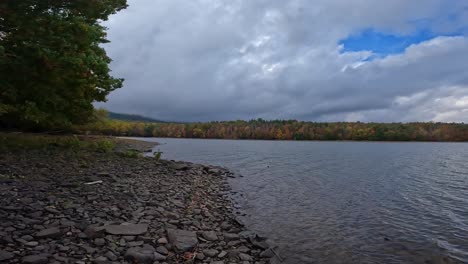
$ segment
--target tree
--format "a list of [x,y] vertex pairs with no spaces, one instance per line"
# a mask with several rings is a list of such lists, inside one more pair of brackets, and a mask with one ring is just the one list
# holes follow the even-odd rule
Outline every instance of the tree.
[[111,60],[100,45],[107,42],[105,28],[99,24],[109,16],[126,7],[126,0],[2,0],[0,4],[0,125],[28,129],[62,128],[74,124],[80,124],[88,121],[93,115],[93,101],[106,101],[106,96],[112,91],[122,86],[123,79],[113,78],[110,74],[109,64]]

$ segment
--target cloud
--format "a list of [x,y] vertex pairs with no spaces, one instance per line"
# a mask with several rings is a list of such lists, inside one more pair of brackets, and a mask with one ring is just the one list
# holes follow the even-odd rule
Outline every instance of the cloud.
[[[262,118],[273,119],[277,118],[328,121],[468,121],[466,98],[468,94],[468,37],[462,32],[468,25],[468,2],[461,0],[453,0],[448,5],[446,0],[400,0],[383,2],[370,0],[348,1],[343,0],[295,1],[265,0],[237,0],[225,1],[203,0],[186,1],[178,0],[130,0],[128,9],[114,16],[105,24],[109,29],[109,38],[112,42],[104,47],[113,60],[113,75],[126,78],[125,87],[112,93],[103,106],[113,111],[141,114],[161,119],[184,121],[199,121]],[[439,36],[407,47],[400,53],[386,56],[377,55],[371,50],[347,50],[340,41],[369,28],[387,35],[417,34],[421,30],[430,31]]]

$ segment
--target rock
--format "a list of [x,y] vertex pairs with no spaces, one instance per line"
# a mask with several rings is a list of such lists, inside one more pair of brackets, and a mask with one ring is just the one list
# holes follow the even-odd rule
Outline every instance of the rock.
[[156,241],[160,244],[167,244],[168,242],[166,238],[164,237],[160,238]]
[[205,256],[203,253],[197,253],[196,255],[196,259],[201,260],[202,260],[206,257]]
[[126,260],[132,263],[152,264],[154,260],[155,256],[154,254],[155,252],[150,249],[144,248],[131,248],[126,251],[126,252],[124,256],[125,260]]
[[211,264],[224,264],[224,262],[222,261],[215,261],[211,262]]
[[32,241],[34,238],[32,236],[28,235],[25,235],[20,238],[26,241]]
[[97,238],[94,240],[94,244],[97,246],[104,246],[106,243],[105,239],[101,238]]
[[215,231],[205,231],[201,233],[201,236],[205,239],[209,241],[214,241],[218,240],[218,237]]
[[156,252],[154,254],[154,260],[157,261],[162,261],[166,260],[166,256],[163,255]]
[[260,257],[265,258],[270,258],[274,257],[274,252],[269,248],[260,253]]
[[218,254],[218,258],[224,258],[228,253],[229,252],[223,251],[222,251]]
[[163,246],[160,246],[156,248],[156,252],[160,253],[164,255],[168,255],[169,252],[168,249]]
[[119,225],[111,225],[105,226],[105,229],[107,233],[114,235],[124,235],[128,236],[137,235],[141,235],[146,233],[148,229],[148,225],[146,224],[123,224]]
[[237,240],[239,239],[239,235],[238,234],[230,233],[224,233],[224,237],[225,241]]
[[54,228],[50,228],[39,231],[35,236],[39,238],[56,238],[60,237],[61,233],[61,231],[59,228],[53,227]]
[[144,243],[144,241],[130,241],[132,242],[128,242],[127,245],[129,247],[135,247],[142,246]]
[[203,251],[203,252],[206,256],[211,257],[213,257],[217,255],[219,251],[215,249],[206,249],[204,250]]
[[22,263],[29,264],[44,264],[48,263],[48,258],[44,256],[36,255],[29,255],[31,256],[26,256],[22,258]]
[[102,256],[98,257],[93,260],[94,263],[99,264],[110,264],[110,262],[106,257]]
[[111,251],[109,251],[105,254],[105,258],[106,257],[111,260],[114,261],[115,261],[119,258]]
[[86,227],[84,234],[86,234],[87,237],[92,239],[96,238],[100,238],[104,237],[105,233],[105,231],[104,227],[100,227],[93,225]]
[[35,241],[32,241],[25,243],[25,245],[31,247],[35,247],[39,245],[39,242]]
[[0,261],[3,261],[11,259],[15,256],[14,255],[13,253],[2,250],[0,250]]
[[244,253],[239,253],[238,258],[239,256],[240,260],[245,261],[251,261],[252,259],[252,257],[251,256]]
[[194,248],[198,243],[198,241],[197,236],[195,232],[183,230],[175,229],[168,229],[167,232],[168,238],[170,243],[175,247],[176,251],[181,252],[185,252],[190,250]]

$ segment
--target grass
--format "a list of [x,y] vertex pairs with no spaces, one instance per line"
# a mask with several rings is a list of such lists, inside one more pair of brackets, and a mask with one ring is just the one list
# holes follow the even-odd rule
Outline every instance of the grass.
[[32,134],[14,133],[0,133],[0,150],[34,149],[42,149],[57,148],[77,151],[84,150],[106,153],[113,151],[115,148],[115,144],[110,138],[75,136],[77,135],[56,136]]

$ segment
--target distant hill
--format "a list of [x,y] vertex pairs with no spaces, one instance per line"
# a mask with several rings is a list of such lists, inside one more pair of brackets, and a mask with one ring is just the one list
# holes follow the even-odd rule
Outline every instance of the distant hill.
[[139,115],[127,114],[111,112],[109,112],[109,116],[108,114],[109,119],[121,120],[126,121],[131,121],[148,122],[152,122],[165,123],[167,122]]

